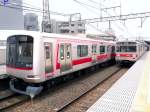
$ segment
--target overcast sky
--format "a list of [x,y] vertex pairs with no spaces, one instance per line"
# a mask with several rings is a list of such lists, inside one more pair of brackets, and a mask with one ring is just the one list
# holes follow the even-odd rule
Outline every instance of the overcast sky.
[[[82,19],[86,19],[91,18],[100,17],[100,4],[95,4],[97,3],[90,2],[90,0],[77,0],[77,1],[90,5],[94,7],[97,7],[97,9],[92,8],[87,6],[78,4],[78,3],[73,0],[49,0],[50,8],[51,11],[69,14],[72,13],[81,13],[82,15]],[[125,38],[127,37],[144,36],[148,38],[150,38],[150,30],[149,32],[150,26],[150,18],[146,18],[145,20],[142,29],[140,26],[140,19],[132,20],[127,20],[125,26],[119,21],[113,22],[111,25],[112,29],[114,29],[117,36],[123,37]],[[120,5],[120,1],[121,1],[121,10],[122,14],[138,13],[143,12],[148,12],[150,11],[150,7],[149,6],[150,2],[149,0],[91,0],[98,3],[102,2],[102,7],[109,7],[116,6]],[[87,25],[87,32],[94,33],[99,32],[99,31],[92,27],[91,26],[91,25],[104,31],[104,30],[108,28],[108,23],[99,23],[98,26],[96,22],[95,24],[93,24]],[[42,8],[42,0],[23,0],[23,2],[30,4],[36,7]],[[109,10],[108,9],[107,14],[104,12],[102,12],[103,17],[104,16],[116,15],[120,14],[120,10],[119,8],[114,11],[113,10]],[[52,20],[53,19],[60,20],[65,20],[69,18],[65,17],[65,18],[62,16],[57,16],[51,15]],[[41,17],[42,14],[37,14]]]

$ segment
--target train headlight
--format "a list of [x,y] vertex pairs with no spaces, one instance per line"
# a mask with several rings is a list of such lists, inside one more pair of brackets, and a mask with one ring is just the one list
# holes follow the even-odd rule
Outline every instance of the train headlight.
[[135,54],[131,55],[134,57],[137,57],[137,55]]
[[137,54],[134,54],[133,57],[137,57]]

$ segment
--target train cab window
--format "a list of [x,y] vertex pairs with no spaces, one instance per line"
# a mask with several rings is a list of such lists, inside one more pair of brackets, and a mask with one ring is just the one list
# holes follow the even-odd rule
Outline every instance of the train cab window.
[[78,45],[77,48],[77,56],[79,57],[83,57],[88,56],[88,45]]
[[120,52],[129,52],[127,50],[127,46],[120,46]]
[[117,52],[136,52],[136,46],[117,46]]
[[99,47],[100,53],[100,54],[104,54],[105,52],[105,46],[101,46]]
[[63,60],[64,60],[64,45],[61,45],[60,48],[60,59]]
[[129,46],[128,48],[128,52],[136,52],[136,46]]
[[96,45],[92,45],[92,53],[96,53],[96,50],[97,46]]
[[8,38],[7,43],[7,57],[6,61],[7,65],[9,65],[17,67],[32,67],[33,63],[33,38],[29,36],[23,35],[15,35],[17,36],[12,36]]
[[19,42],[18,47],[18,55],[17,62],[23,62],[27,63],[31,62],[33,55],[33,50],[32,52],[33,44],[31,43],[25,43]]

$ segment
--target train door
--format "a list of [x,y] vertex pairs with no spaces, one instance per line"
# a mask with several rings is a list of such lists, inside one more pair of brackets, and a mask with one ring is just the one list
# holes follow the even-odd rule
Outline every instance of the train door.
[[63,72],[70,70],[72,67],[72,63],[71,50],[71,44],[69,43],[64,43],[60,44],[60,67],[61,65],[60,71]]
[[97,45],[95,44],[96,45],[92,45],[92,62],[95,63],[96,63],[97,57],[96,58],[97,54]]
[[45,52],[45,73],[51,73],[53,70],[52,55],[52,43],[44,43],[44,46],[45,50],[44,48]]
[[106,52],[107,54],[107,58],[110,59],[111,57],[111,46],[109,45],[107,45],[107,52]]

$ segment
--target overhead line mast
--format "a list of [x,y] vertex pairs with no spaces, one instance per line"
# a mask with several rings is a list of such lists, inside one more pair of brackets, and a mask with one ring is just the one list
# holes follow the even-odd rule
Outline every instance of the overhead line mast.
[[50,32],[52,32],[51,29],[51,24],[50,15],[49,4],[49,0],[43,0],[43,13],[42,26],[42,32],[52,33]]

